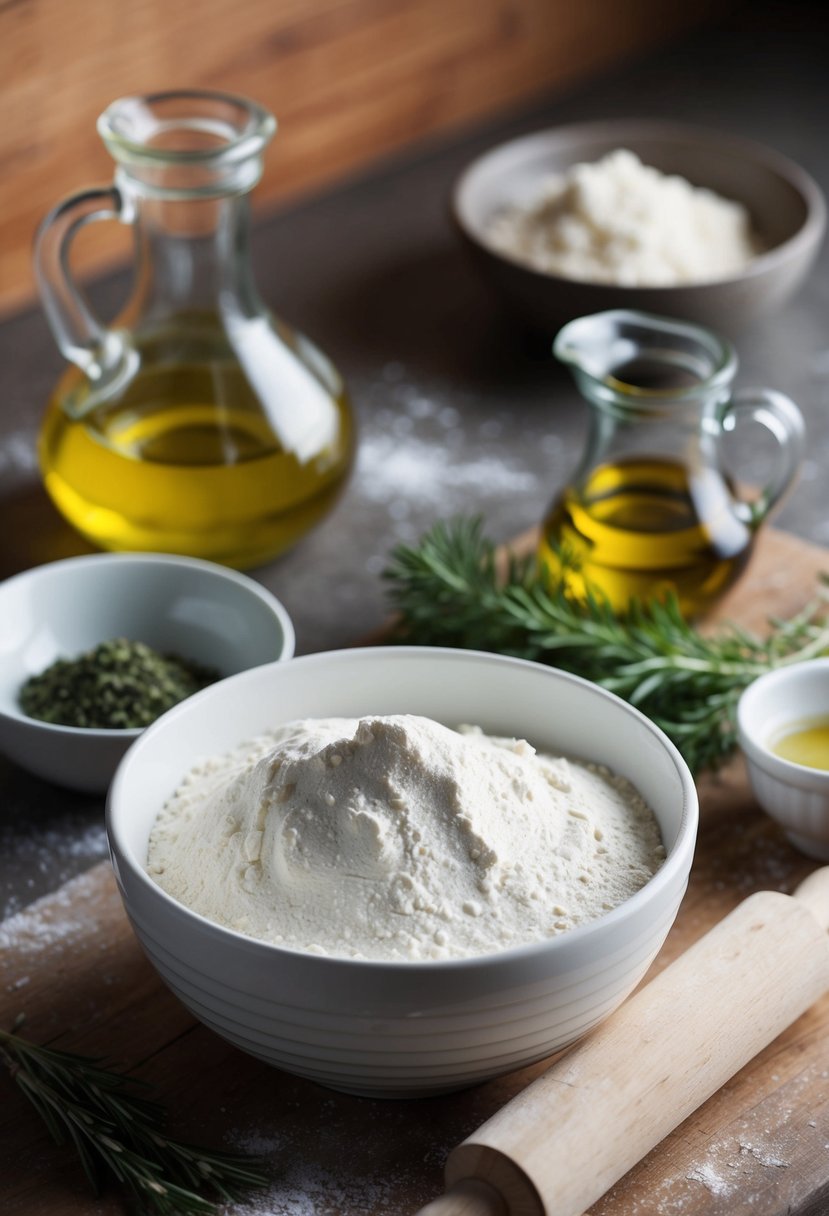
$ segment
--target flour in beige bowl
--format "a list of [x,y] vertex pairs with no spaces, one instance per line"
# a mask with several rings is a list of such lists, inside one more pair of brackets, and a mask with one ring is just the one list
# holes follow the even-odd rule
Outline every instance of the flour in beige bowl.
[[525,741],[487,737],[469,726],[456,732],[423,717],[403,715],[357,719],[314,719],[291,722],[191,771],[162,810],[150,837],[147,868],[158,884],[177,900],[215,922],[272,943],[319,954],[389,960],[424,960],[479,955],[549,938],[598,917],[636,892],[660,867],[665,855],[655,817],[631,785],[602,768],[537,754]]
[[575,280],[635,287],[660,287],[719,280],[740,273],[761,250],[745,206],[644,164],[632,153],[621,148],[590,164],[578,164],[542,183],[537,199],[529,206],[509,206],[494,214],[487,227],[486,240],[493,248],[541,272]]

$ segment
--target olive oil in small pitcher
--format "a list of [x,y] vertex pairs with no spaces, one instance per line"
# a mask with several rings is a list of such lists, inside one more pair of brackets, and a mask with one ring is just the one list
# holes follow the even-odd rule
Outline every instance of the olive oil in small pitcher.
[[[351,408],[339,374],[319,350],[267,311],[256,292],[250,263],[248,194],[261,176],[263,151],[275,128],[273,117],[250,101],[221,94],[193,91],[121,99],[102,115],[98,127],[117,164],[115,185],[80,193],[64,201],[43,221],[36,244],[36,267],[44,305],[60,348],[72,364],[56,387],[40,434],[39,453],[46,488],[66,519],[103,548],[179,552],[244,567],[263,562],[291,546],[332,507],[349,471],[354,445]],[[137,265],[133,297],[111,330],[100,325],[66,270],[71,237],[81,224],[106,217],[133,226]]]
[[[687,617],[700,615],[733,583],[748,562],[756,530],[793,479],[802,456],[803,420],[796,406],[782,394],[768,390],[730,391],[737,361],[730,345],[700,327],[621,309],[573,321],[558,334],[554,353],[572,368],[577,384],[593,411],[586,450],[571,484],[556,498],[544,521],[539,555],[555,577],[563,577],[568,588],[579,597],[591,592],[623,611],[634,598],[641,601],[673,592]],[[778,458],[774,476],[751,503],[738,497],[723,467],[721,436],[750,420],[767,428],[776,439]]]

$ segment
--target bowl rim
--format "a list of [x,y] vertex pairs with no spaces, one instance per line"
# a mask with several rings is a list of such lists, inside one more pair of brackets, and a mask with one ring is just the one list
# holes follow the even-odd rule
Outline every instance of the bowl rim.
[[[829,657],[817,657],[793,664],[776,668],[761,675],[743,690],[737,705],[737,723],[739,743],[749,765],[753,765],[790,787],[826,794],[829,790],[829,770],[822,770],[786,759],[772,752],[757,730],[752,728],[751,718],[756,702],[770,696],[783,685],[795,685],[815,672],[821,672],[829,684]],[[796,713],[791,720],[796,723]]]
[[[688,875],[693,860],[699,817],[698,798],[695,783],[686,763],[668,736],[638,709],[597,684],[582,677],[537,662],[491,652],[437,647],[397,646],[365,646],[309,654],[245,671],[204,689],[173,708],[144,730],[121,760],[107,792],[105,821],[111,860],[123,892],[118,866],[125,864],[142,889],[176,917],[196,929],[209,932],[254,955],[299,960],[311,968],[339,969],[344,972],[397,970],[409,976],[441,969],[483,969],[499,963],[519,962],[555,951],[566,951],[634,916],[653,898]],[[169,729],[180,715],[189,711],[199,701],[228,694],[230,687],[300,666],[309,667],[366,659],[378,663],[391,656],[414,662],[444,655],[466,662],[516,666],[543,672],[565,683],[585,688],[601,699],[608,700],[638,721],[666,750],[680,780],[683,802],[675,844],[658,871],[638,891],[609,911],[558,936],[489,953],[458,958],[419,960],[367,959],[315,954],[255,938],[220,924],[185,906],[159,886],[135,857],[123,838],[118,807],[120,793],[128,778],[130,766],[152,734]]]
[[806,209],[804,222],[790,237],[754,256],[738,274],[671,285],[647,285],[622,288],[645,307],[648,298],[661,299],[674,291],[695,292],[751,280],[773,269],[791,257],[818,244],[826,227],[827,203],[815,179],[796,161],[761,141],[698,124],[678,121],[632,117],[570,123],[540,128],[503,141],[487,149],[469,162],[456,179],[450,191],[449,208],[452,221],[463,237],[478,249],[537,280],[597,292],[620,289],[620,285],[608,282],[570,278],[537,269],[508,253],[492,246],[466,214],[464,201],[474,177],[488,161],[512,148],[542,144],[555,135],[574,140],[611,139],[617,131],[622,145],[625,138],[672,138],[701,145],[712,145],[762,164],[788,183],[803,199]]
[[[11,587],[29,582],[36,583],[40,577],[52,572],[71,567],[80,572],[91,566],[106,567],[147,565],[164,565],[198,571],[230,582],[257,598],[270,612],[279,624],[283,639],[281,653],[273,662],[284,662],[292,658],[295,650],[296,636],[292,620],[282,602],[260,583],[239,571],[207,560],[180,555],[154,552],[126,553],[107,552],[73,556],[31,567],[0,582],[0,610],[3,597]],[[0,707],[0,719],[34,728],[55,736],[60,735],[90,740],[133,740],[138,738],[148,727],[130,728],[89,728],[47,722],[31,717],[20,711]]]

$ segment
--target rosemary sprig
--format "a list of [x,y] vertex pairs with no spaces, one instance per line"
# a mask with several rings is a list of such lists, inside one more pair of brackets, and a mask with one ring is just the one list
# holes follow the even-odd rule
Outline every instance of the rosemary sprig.
[[240,1198],[247,1189],[263,1187],[267,1181],[255,1160],[230,1153],[207,1150],[173,1140],[163,1132],[163,1108],[140,1092],[149,1088],[144,1082],[102,1068],[96,1060],[81,1055],[38,1046],[12,1032],[0,1029],[0,1057],[16,1084],[42,1118],[56,1143],[72,1143],[96,1195],[107,1173],[147,1210],[162,1216],[195,1216],[217,1212],[215,1203],[196,1192],[207,1188],[225,1202]]
[[509,559],[505,572],[496,559],[495,545],[484,536],[480,519],[461,518],[435,525],[415,546],[397,546],[384,573],[390,597],[400,616],[396,639],[418,644],[489,650],[544,662],[593,680],[636,706],[669,734],[694,772],[718,765],[736,746],[736,706],[743,689],[764,671],[829,652],[829,623],[826,619],[827,592],[821,588],[814,603],[791,620],[773,620],[771,636],[763,640],[732,624],[712,636],[703,636],[683,618],[675,598],[633,605],[622,615],[596,596],[577,600],[532,557]]

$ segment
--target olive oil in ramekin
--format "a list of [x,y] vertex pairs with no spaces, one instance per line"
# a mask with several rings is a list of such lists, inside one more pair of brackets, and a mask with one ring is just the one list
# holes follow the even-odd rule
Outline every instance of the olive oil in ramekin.
[[624,610],[633,596],[641,601],[673,591],[685,616],[695,617],[713,603],[743,570],[749,555],[752,533],[736,516],[722,480],[703,471],[695,477],[680,463],[662,459],[632,458],[598,465],[579,488],[568,488],[545,519],[539,556],[555,576],[561,573],[570,592],[583,598],[588,590],[607,599],[616,610]]
[[168,334],[137,346],[140,367],[120,393],[88,408],[89,389],[82,374],[74,368],[65,373],[50,404],[40,436],[39,453],[46,488],[66,519],[95,544],[111,550],[146,550],[183,553],[243,568],[261,563],[290,547],[329,511],[345,481],[354,451],[350,408],[343,390],[324,393],[325,433],[319,449],[300,453],[287,450],[238,362],[225,351],[220,340],[189,348]]
[[794,725],[786,734],[776,740],[770,749],[776,756],[802,766],[822,770],[829,770],[829,717],[808,720]]

